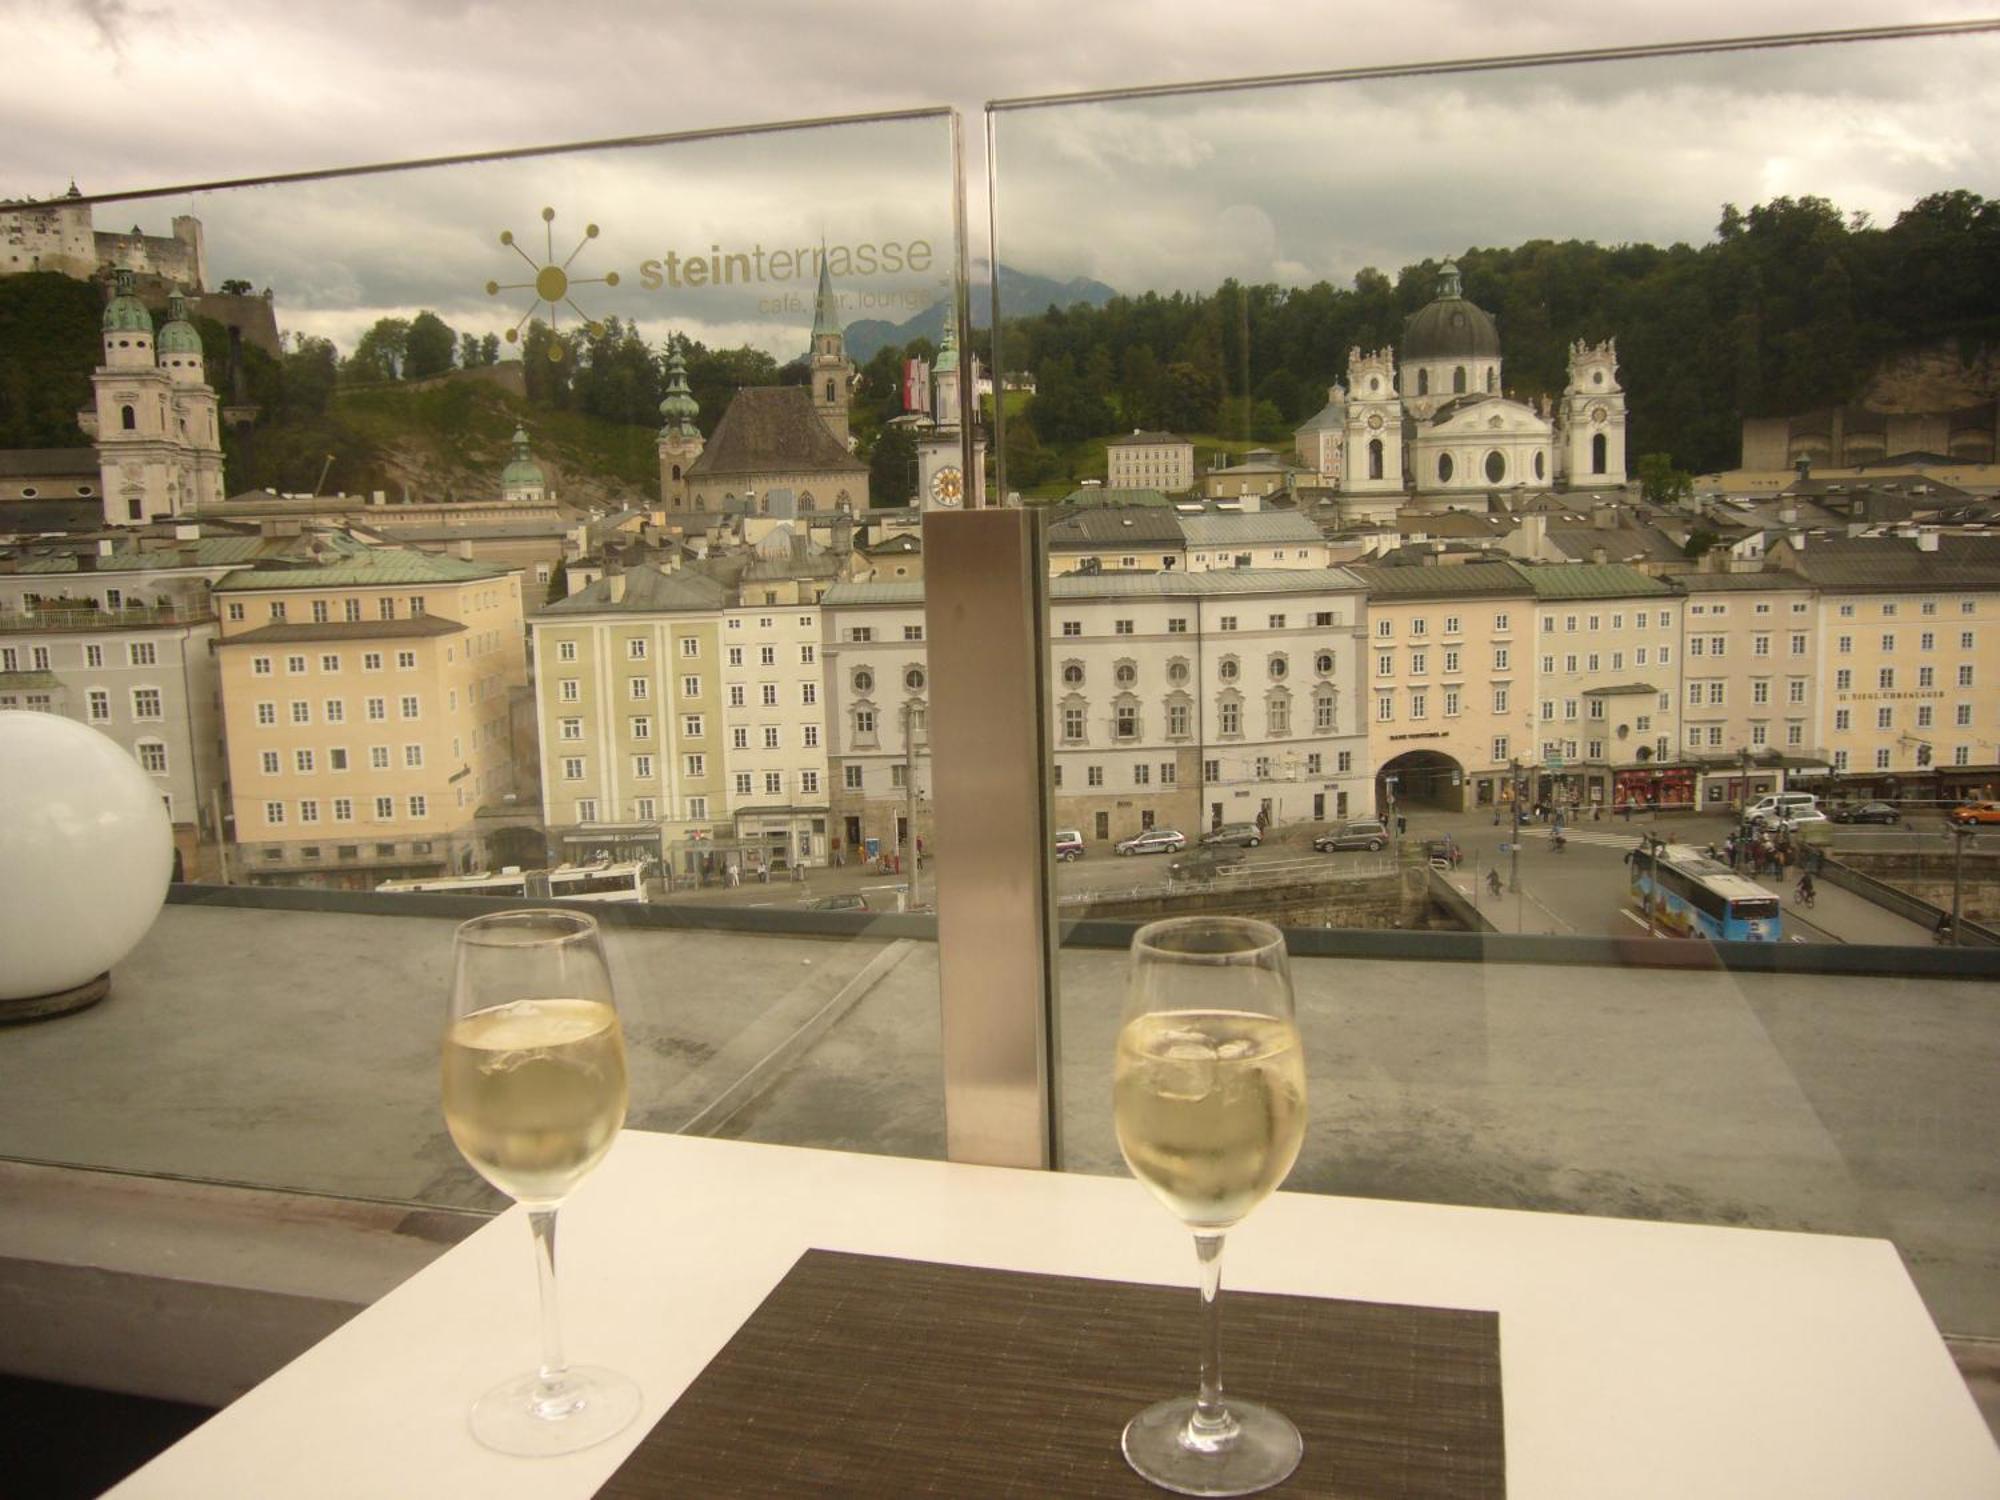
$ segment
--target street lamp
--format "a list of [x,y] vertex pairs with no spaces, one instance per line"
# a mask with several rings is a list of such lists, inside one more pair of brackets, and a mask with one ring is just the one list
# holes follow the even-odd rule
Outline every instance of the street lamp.
[[1509,890],[1517,893],[1521,890],[1518,872],[1518,865],[1521,831],[1521,771],[1519,758],[1511,758],[1510,763],[1512,829],[1512,839],[1510,843],[1510,867]]

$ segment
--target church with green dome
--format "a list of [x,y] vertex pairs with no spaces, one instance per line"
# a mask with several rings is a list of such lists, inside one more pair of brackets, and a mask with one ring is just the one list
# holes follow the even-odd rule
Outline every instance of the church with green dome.
[[134,273],[120,268],[101,319],[102,360],[92,377],[94,401],[78,413],[78,423],[96,444],[106,525],[141,525],[191,514],[199,507],[223,500],[219,398],[206,380],[203,345],[178,288],[170,294],[167,318],[155,329],[153,315],[136,293]]

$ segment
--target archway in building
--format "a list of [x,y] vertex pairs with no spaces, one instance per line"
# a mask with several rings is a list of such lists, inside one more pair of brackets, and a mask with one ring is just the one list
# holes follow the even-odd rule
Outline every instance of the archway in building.
[[1417,808],[1456,811],[1464,810],[1467,787],[1463,768],[1454,757],[1437,750],[1414,750],[1402,753],[1385,763],[1378,771],[1376,781],[1377,807],[1385,813],[1394,805],[1400,809]]
[[547,842],[541,830],[532,827],[516,826],[496,829],[487,840],[488,855],[493,868],[498,869],[511,865],[527,869],[539,869],[547,863]]

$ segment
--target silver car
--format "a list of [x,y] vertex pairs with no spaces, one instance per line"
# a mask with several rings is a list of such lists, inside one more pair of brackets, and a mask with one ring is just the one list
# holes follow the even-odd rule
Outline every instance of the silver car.
[[1164,853],[1178,851],[1188,842],[1179,831],[1168,829],[1152,829],[1123,840],[1115,845],[1115,854],[1122,855]]

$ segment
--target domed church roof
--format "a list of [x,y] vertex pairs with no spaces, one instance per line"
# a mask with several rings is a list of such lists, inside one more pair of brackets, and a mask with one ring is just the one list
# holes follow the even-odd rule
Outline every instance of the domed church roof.
[[199,334],[187,317],[185,298],[177,291],[171,294],[169,301],[169,320],[160,326],[157,342],[158,351],[163,355],[174,353],[200,355],[204,352]]
[[530,458],[529,439],[524,429],[517,429],[513,437],[513,459],[503,469],[501,477],[502,488],[542,487],[546,484],[542,469]]
[[152,335],[153,323],[150,313],[135,292],[135,282],[132,272],[120,268],[115,274],[115,294],[106,305],[102,319],[102,330],[107,333],[116,332],[136,332]]
[[1407,319],[1398,353],[1402,363],[1461,358],[1500,358],[1501,348],[1497,325],[1489,314],[1463,297],[1457,263],[1447,260],[1441,268],[1436,298]]

